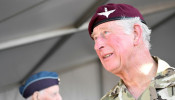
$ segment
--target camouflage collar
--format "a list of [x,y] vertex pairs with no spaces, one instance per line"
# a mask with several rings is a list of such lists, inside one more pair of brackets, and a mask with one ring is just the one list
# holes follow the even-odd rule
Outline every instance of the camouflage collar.
[[164,88],[175,85],[174,80],[175,82],[175,68],[169,66],[169,64],[168,64],[164,61],[160,59],[157,57],[153,57],[155,61],[156,59],[158,63],[158,68],[156,76],[153,80],[152,82],[154,82],[154,87],[157,88]]

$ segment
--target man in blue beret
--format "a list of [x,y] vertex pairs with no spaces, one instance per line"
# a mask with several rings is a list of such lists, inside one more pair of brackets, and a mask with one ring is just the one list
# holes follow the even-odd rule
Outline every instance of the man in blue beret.
[[24,84],[19,87],[19,90],[21,94],[25,99],[30,100],[62,100],[62,98],[59,92],[59,85],[60,81],[57,73],[55,72],[54,72],[43,71],[39,72],[35,74],[34,74],[27,79]]
[[104,68],[108,71],[121,78],[121,79],[117,85],[104,96],[101,100],[175,100],[175,69],[169,66],[166,62],[155,56],[151,56],[150,51],[149,52],[151,46],[150,41],[150,37],[151,31],[148,27],[143,17],[137,9],[130,5],[126,4],[114,4],[110,4],[102,5],[96,11],[96,12],[91,19],[89,25],[88,30],[91,37],[94,41],[94,48]]

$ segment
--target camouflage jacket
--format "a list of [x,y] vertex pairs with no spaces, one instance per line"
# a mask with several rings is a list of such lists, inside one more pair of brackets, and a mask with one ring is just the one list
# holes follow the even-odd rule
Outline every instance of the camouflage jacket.
[[[149,86],[147,88],[141,95],[138,99],[139,100],[175,100],[175,68],[169,66],[166,62],[162,60],[157,57],[153,57],[158,64],[158,68],[156,76],[151,82]],[[127,89],[125,85],[123,84],[122,80],[120,80],[117,85],[104,96],[103,96],[101,100],[136,100],[130,93]]]

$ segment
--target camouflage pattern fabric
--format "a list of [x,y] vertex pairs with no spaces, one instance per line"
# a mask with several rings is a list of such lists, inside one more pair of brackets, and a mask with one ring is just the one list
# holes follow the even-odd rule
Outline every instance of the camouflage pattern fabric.
[[[153,79],[152,80],[150,84],[147,88],[141,95],[137,100],[175,100],[175,68],[169,66],[166,62],[162,60],[157,57],[153,57],[158,64],[158,70],[155,78]],[[116,86],[111,90],[103,97],[102,96],[101,100],[136,100],[130,93],[127,89],[121,79]]]

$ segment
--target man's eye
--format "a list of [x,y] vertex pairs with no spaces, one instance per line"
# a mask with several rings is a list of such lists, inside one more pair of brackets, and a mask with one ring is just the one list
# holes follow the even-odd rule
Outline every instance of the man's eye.
[[94,40],[97,40],[97,37],[93,37]]
[[57,95],[57,93],[53,93],[50,95],[55,96]]
[[109,32],[108,31],[104,31],[104,34],[108,34]]

